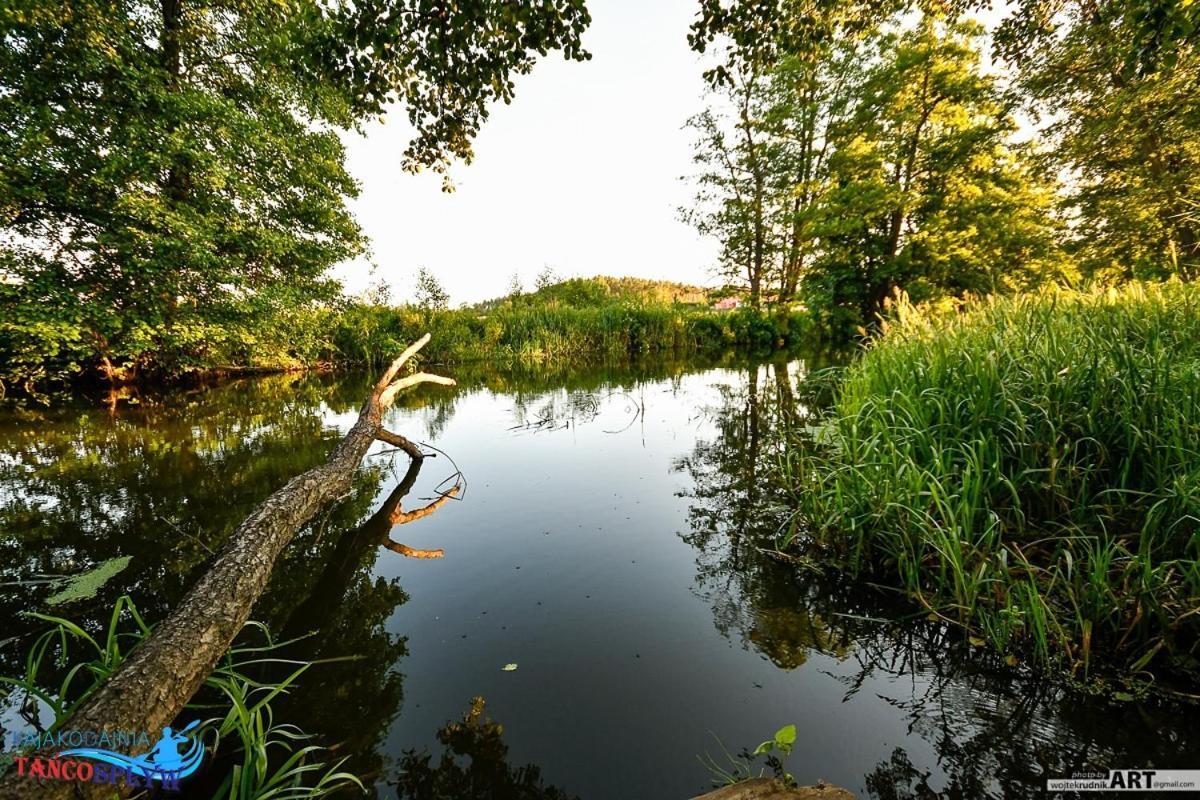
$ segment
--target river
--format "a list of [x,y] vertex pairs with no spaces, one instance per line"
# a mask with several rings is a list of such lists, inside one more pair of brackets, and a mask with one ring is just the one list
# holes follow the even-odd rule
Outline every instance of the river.
[[[823,779],[873,798],[1039,796],[1047,778],[1086,768],[1185,768],[1200,744],[1199,716],[1157,700],[1122,702],[1089,698],[987,654],[897,599],[804,565],[782,562],[769,552],[790,515],[771,479],[788,427],[805,425],[821,394],[808,378],[825,360],[811,357],[771,362],[653,363],[581,369],[441,369],[461,381],[457,389],[422,388],[390,410],[386,427],[437,448],[398,497],[409,461],[380,443],[367,459],[353,493],[300,531],[253,616],[283,635],[315,632],[292,648],[306,658],[361,657],[313,667],[280,708],[281,717],[332,744],[383,798],[687,798],[712,786],[712,774],[701,761],[755,746],[784,724],[797,724],[796,750],[784,763],[801,784]],[[318,462],[353,421],[369,384],[367,375],[313,374],[246,379],[217,387],[135,395],[112,410],[93,404],[7,410],[0,419],[0,671],[13,675],[38,623],[18,612],[48,609],[46,577],[74,573],[119,556],[133,560],[95,596],[51,611],[100,627],[117,598],[128,593],[149,621],[163,618],[252,505],[296,473]],[[392,527],[381,507],[419,510],[458,483],[460,493],[423,518]]]

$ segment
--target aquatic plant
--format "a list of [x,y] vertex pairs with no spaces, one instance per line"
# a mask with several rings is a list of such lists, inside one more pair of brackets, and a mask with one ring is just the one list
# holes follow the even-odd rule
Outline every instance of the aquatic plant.
[[61,605],[93,597],[107,582],[127,568],[132,559],[129,555],[110,559],[82,573],[57,581],[63,587],[45,601],[50,605]]
[[[270,703],[289,690],[313,665],[339,659],[305,662],[278,657],[277,652],[296,640],[276,642],[267,627],[252,621],[245,626],[242,637],[226,653],[188,709],[185,715],[216,714],[199,725],[196,735],[205,737],[219,764],[228,764],[229,771],[212,796],[216,800],[299,800],[322,797],[351,788],[365,789],[356,776],[338,770],[345,758],[331,765],[315,757],[324,748],[304,743],[311,738],[293,725],[277,722]],[[80,626],[65,618],[30,612],[31,616],[51,624],[35,641],[27,654],[25,674],[18,677],[0,677],[0,703],[23,693],[27,709],[32,698],[43,703],[54,718],[47,730],[58,729],[151,632],[128,596],[118,599],[103,637],[94,637]],[[265,679],[251,674],[277,672],[282,668],[288,672],[283,678]],[[222,750],[222,741],[234,740],[238,746]],[[261,637],[261,643],[246,641],[254,633]],[[53,686],[51,675],[65,671]],[[83,653],[73,653],[74,647],[83,646]]]
[[968,628],[973,641],[1043,665],[1065,666],[1076,677],[1094,676],[1098,659],[1140,678],[1182,670],[1197,674],[1200,616],[1200,286],[1168,283],[1089,291],[1046,290],[1035,294],[982,301],[959,311],[914,306],[896,297],[884,333],[844,374],[831,409],[819,426],[794,442],[782,465],[801,522],[790,534],[854,573],[869,573],[882,583],[897,583],[930,612]]
[[[762,742],[753,750],[744,747],[737,755],[731,755],[718,738],[726,764],[707,754],[699,756],[699,760],[713,776],[715,786],[729,785],[756,777],[763,777],[769,768],[774,778],[789,786],[796,786],[795,777],[784,768],[783,758],[791,754],[797,737],[797,725],[789,724],[778,729],[771,738]],[[756,762],[760,757],[764,759],[765,767],[756,767]]]

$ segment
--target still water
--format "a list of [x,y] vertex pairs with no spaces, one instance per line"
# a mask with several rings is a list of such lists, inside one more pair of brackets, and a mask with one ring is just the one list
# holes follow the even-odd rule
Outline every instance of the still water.
[[[423,388],[389,412],[387,427],[438,449],[417,469],[381,443],[366,461],[353,492],[299,533],[254,615],[285,637],[315,632],[294,647],[303,658],[360,657],[313,668],[279,712],[349,758],[345,767],[367,777],[379,798],[578,798],[604,800],[689,797],[713,786],[701,758],[752,748],[782,725],[796,723],[799,737],[787,767],[802,784],[825,780],[873,798],[1038,796],[1046,778],[1089,767],[1195,768],[1200,732],[1194,711],[1152,701],[1117,703],[1085,698],[999,662],[887,596],[769,553],[789,514],[771,479],[787,427],[804,425],[820,397],[808,375],[824,362],[810,358],[769,363],[649,364],[576,370],[442,369],[460,380],[458,389]],[[18,612],[46,609],[47,576],[70,574],[121,555],[133,561],[96,596],[53,611],[98,626],[119,596],[129,594],[147,619],[161,619],[252,505],[292,475],[319,462],[356,417],[368,376],[278,376],[159,396],[135,396],[112,411],[98,407],[9,410],[0,418],[0,668],[11,675],[38,624]],[[424,515],[401,515],[423,509],[457,485],[459,492]]]

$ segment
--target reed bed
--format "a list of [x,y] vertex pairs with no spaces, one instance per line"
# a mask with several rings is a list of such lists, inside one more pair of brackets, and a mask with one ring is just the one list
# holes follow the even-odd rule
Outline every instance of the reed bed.
[[1068,669],[1074,676],[1097,678],[1116,669],[1127,679],[1200,674],[1197,663],[1200,606],[1200,287],[1173,283],[1090,291],[1056,290],[979,302],[960,311],[921,309],[898,297],[883,334],[845,371],[828,414],[786,457],[783,469],[802,522],[795,533],[851,571],[899,586],[932,612],[966,626],[976,644],[988,643],[1010,657]]

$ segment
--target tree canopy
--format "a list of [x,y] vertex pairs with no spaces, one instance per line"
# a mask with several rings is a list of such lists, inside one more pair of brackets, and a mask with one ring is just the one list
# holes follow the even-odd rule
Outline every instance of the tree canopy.
[[181,370],[194,363],[244,362],[283,315],[337,294],[326,268],[362,251],[366,244],[345,203],[358,189],[345,167],[338,129],[354,127],[400,104],[413,127],[413,140],[398,160],[408,170],[444,171],[454,159],[471,160],[471,143],[493,102],[512,99],[514,76],[529,71],[537,57],[559,48],[567,58],[586,59],[579,38],[590,19],[582,0],[432,2],[425,0],[310,1],[90,0],[67,4],[42,0],[13,0],[0,11],[0,204],[4,233],[0,255],[0,350],[9,382],[98,367],[112,381],[142,369]]
[[1200,47],[1200,7],[1185,0],[1115,0],[1098,4],[1064,0],[1022,0],[1009,6],[990,34],[967,18],[984,6],[981,2],[851,4],[808,0],[703,0],[689,39],[694,49],[711,56],[707,77],[715,95],[691,124],[697,132],[697,198],[683,216],[724,245],[717,273],[744,290],[750,299],[800,300],[821,313],[834,334],[875,321],[891,292],[901,288],[917,299],[1023,290],[1040,282],[1200,276]]

